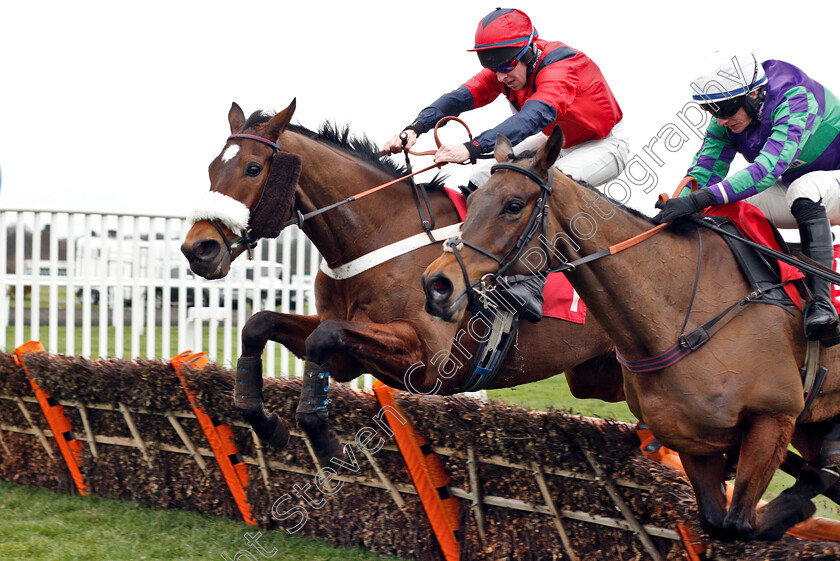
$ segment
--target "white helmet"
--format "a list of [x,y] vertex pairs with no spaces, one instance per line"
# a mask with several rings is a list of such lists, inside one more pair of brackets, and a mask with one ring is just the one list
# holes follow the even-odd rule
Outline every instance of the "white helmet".
[[694,92],[693,99],[698,102],[705,103],[725,100],[744,95],[759,88],[767,83],[767,77],[761,64],[752,53],[746,52],[734,53],[724,53],[719,51],[714,53],[703,61],[701,70],[690,86]]

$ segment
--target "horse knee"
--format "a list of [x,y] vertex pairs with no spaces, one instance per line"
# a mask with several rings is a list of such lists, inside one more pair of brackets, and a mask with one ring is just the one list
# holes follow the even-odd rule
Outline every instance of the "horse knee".
[[241,337],[243,348],[243,353],[249,355],[261,354],[264,347],[269,338],[273,326],[272,315],[277,313],[270,311],[260,311],[251,316],[241,330]]
[[306,340],[306,359],[317,364],[323,364],[327,362],[330,355],[342,346],[342,330],[340,322],[335,320],[327,320],[320,323],[317,327]]

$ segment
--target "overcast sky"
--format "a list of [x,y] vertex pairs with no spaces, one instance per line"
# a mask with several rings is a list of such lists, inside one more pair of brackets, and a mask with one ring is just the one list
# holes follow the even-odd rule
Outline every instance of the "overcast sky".
[[[442,93],[456,88],[479,69],[476,55],[469,52],[478,20],[499,2],[352,2],[224,1],[65,2],[29,0],[0,3],[0,208],[186,214],[193,198],[210,187],[206,167],[222,148],[229,130],[226,115],[234,100],[249,114],[256,109],[280,110],[297,97],[296,122],[314,130],[326,119],[348,124],[380,145],[414,119],[418,112]],[[715,49],[739,47],[751,48],[759,59],[778,58],[792,62],[840,95],[837,30],[840,9],[832,2],[570,2],[538,0],[513,4],[530,15],[543,39],[560,40],[590,55],[600,65],[624,112],[638,186],[631,186],[629,204],[651,214],[654,194],[673,191],[701,142],[676,116],[690,98],[690,84],[699,60]],[[642,148],[668,125],[679,127],[691,139],[671,153],[659,146],[657,163]],[[492,106],[461,115],[476,135],[509,115],[508,104],[497,101]],[[452,186],[465,182],[467,167],[448,166]],[[464,133],[454,125],[446,127],[446,140],[465,141]],[[422,136],[418,149],[432,148],[431,134]],[[620,186],[610,194],[622,199]]]

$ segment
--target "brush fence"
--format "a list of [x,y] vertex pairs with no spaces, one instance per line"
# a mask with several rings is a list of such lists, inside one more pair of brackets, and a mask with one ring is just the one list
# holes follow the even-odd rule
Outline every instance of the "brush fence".
[[[156,508],[192,509],[208,514],[242,519],[261,528],[312,536],[343,546],[358,546],[380,554],[420,560],[444,559],[444,554],[382,414],[382,409],[373,392],[331,385],[330,421],[352,455],[329,472],[319,470],[307,441],[293,425],[290,445],[281,452],[262,446],[232,406],[233,373],[212,363],[200,369],[153,361],[101,360],[30,353],[20,355],[21,368],[13,355],[0,354],[0,478],[16,483],[138,501]],[[632,425],[553,412],[545,413],[460,397],[421,397],[395,391],[394,399],[409,425],[428,442],[449,475],[445,495],[457,498],[454,535],[460,559],[685,559],[689,555],[678,528],[700,536],[691,488],[681,475],[641,456]],[[707,558],[774,559],[837,559],[840,548],[834,543],[800,541],[787,537],[778,544],[721,544],[704,540]],[[301,385],[297,380],[265,379],[266,406],[293,420]],[[30,380],[49,398],[49,407],[62,406],[71,430],[60,429],[62,439],[53,433]],[[221,456],[202,428],[196,410],[231,435]]]

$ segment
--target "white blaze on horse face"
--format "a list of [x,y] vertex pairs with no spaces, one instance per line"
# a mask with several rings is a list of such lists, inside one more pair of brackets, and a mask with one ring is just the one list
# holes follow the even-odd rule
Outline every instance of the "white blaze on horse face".
[[222,155],[222,163],[226,163],[232,159],[236,156],[240,149],[239,145],[233,144],[224,151]]

